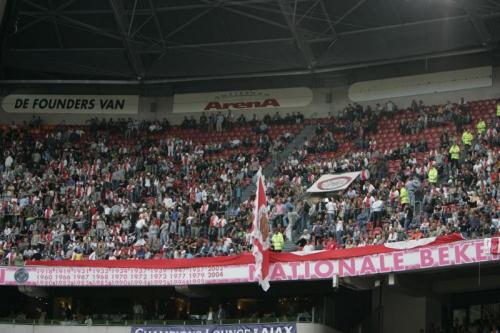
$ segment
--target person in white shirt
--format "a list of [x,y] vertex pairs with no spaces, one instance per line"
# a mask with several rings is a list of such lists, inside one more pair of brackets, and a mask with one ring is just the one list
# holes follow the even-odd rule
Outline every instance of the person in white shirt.
[[96,260],[97,258],[96,252],[94,250],[90,255],[88,259],[89,260]]
[[475,165],[474,163],[473,170],[475,174],[479,174],[480,170],[481,172],[482,166],[480,161],[477,161]]
[[395,187],[393,187],[389,194],[390,205],[392,209],[395,209],[397,207],[399,200],[399,194],[400,196],[398,189]]
[[206,317],[207,323],[208,324],[212,324],[214,319],[214,315],[213,308],[211,307],[209,307],[209,310]]
[[9,170],[10,169],[12,165],[14,160],[13,159],[11,155],[9,154],[6,158],[4,163],[6,170]]
[[336,203],[332,200],[327,199],[326,198],[327,202],[325,206],[327,213],[327,221],[329,225],[330,225],[335,217],[336,207]]
[[386,112],[391,113],[392,113],[396,110],[396,106],[392,101],[388,101],[385,106],[385,108]]
[[143,228],[146,226],[146,222],[144,218],[140,218],[136,223],[135,227],[136,229],[136,237],[139,238],[141,237]]
[[384,207],[384,203],[381,199],[376,196],[374,201],[371,203],[371,207],[372,219],[375,223],[376,226],[380,226],[383,214]]
[[108,222],[110,221],[111,213],[111,207],[109,207],[106,203],[104,206],[104,214]]
[[397,234],[393,228],[391,226],[391,229],[388,236],[387,242],[391,243],[392,242],[396,242],[397,240]]
[[339,219],[336,224],[335,228],[336,236],[336,243],[339,245],[343,245],[343,232],[344,230],[343,225],[343,221]]
[[315,247],[312,240],[311,240],[304,246],[303,251],[304,252],[309,253],[314,251],[315,249]]

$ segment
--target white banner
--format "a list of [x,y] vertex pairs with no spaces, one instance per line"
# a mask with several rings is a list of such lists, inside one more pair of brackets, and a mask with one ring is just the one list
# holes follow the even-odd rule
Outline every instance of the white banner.
[[246,110],[291,108],[308,106],[313,101],[313,93],[311,89],[303,87],[298,88],[273,89],[257,90],[251,90],[233,91],[204,93],[178,94],[174,95],[173,109],[173,113],[187,113],[211,111]]
[[431,73],[369,81],[358,82],[351,85],[348,90],[348,96],[351,101],[358,102],[363,102],[384,99],[396,98],[408,96],[415,96],[421,94],[437,94],[445,92],[487,87],[492,87],[493,81],[493,70],[491,66],[486,66],[459,70]]
[[[34,266],[22,267],[0,267],[0,285],[55,286],[156,286],[246,283],[256,282],[255,265],[233,265],[229,266],[199,267],[170,269],[131,268],[63,267]],[[461,241],[430,247],[425,247],[387,253],[339,259],[272,263],[270,267],[270,281],[331,279],[335,274],[339,277],[352,276],[360,276],[401,271],[410,271],[441,267],[462,265],[490,261],[499,261],[500,255],[491,253],[485,245],[485,240]]]
[[2,101],[2,108],[9,113],[49,114],[137,114],[139,109],[139,96],[135,95],[8,95]]
[[339,191],[345,189],[359,176],[360,172],[347,172],[349,173],[335,174],[329,174],[321,176],[306,192],[313,193],[318,193]]

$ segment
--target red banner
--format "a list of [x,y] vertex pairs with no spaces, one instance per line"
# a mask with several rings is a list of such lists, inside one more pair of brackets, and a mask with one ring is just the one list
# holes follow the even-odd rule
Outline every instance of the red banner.
[[[185,259],[161,259],[139,260],[91,260],[73,261],[69,260],[33,261],[27,261],[26,265],[62,267],[92,267],[115,268],[131,268],[164,269],[223,266],[254,264],[254,259],[251,253],[246,253],[241,255],[235,256],[216,257]],[[326,250],[308,254],[295,252],[293,253],[280,253],[270,252],[270,263],[281,262],[310,261],[349,258],[377,254],[387,253],[406,249],[435,246],[439,245],[464,240],[460,234],[456,233],[454,234],[421,240],[419,241],[409,241],[353,248],[349,249],[343,249],[330,251]]]
[[[257,271],[251,253],[236,257],[230,257],[184,260],[135,260],[113,261],[63,261],[33,262],[27,267],[8,266],[0,268],[0,285],[55,286],[162,286],[252,283],[258,281]],[[492,239],[464,240],[458,234],[439,238],[410,241],[335,251],[320,251],[310,254],[299,253],[271,254],[270,281],[290,281],[329,279],[333,277],[360,276],[454,266],[499,261],[500,255],[491,253]],[[128,267],[115,267],[119,265]]]

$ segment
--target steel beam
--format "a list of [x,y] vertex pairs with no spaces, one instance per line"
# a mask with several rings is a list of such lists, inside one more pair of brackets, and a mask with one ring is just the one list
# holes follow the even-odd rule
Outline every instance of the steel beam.
[[[171,50],[188,48],[230,46],[253,44],[283,42],[293,42],[294,38],[285,37],[287,38],[277,38],[254,40],[248,40],[220,42],[189,44],[182,44],[170,45],[164,48],[149,48],[143,43],[135,41],[130,41],[143,46],[138,52],[145,53],[150,53],[161,52],[165,50]],[[455,16],[434,19],[411,22],[399,24],[361,29],[351,31],[339,32],[338,36],[346,36],[370,32],[387,30],[413,26],[426,25],[424,24],[452,21],[468,20],[468,15],[459,15]],[[25,49],[16,49],[10,50],[17,52],[49,52],[59,50],[51,48],[27,48]],[[307,38],[306,41],[310,43],[333,41],[335,37],[323,37]],[[84,28],[91,28],[98,29],[94,32],[111,38],[119,39],[119,36],[111,35],[104,30],[91,26],[85,25]],[[74,48],[74,50],[81,51],[118,50],[115,48]],[[483,18],[492,17],[500,17],[500,12],[488,14],[483,16]],[[75,21],[71,23],[80,24],[84,24],[83,22]],[[63,51],[70,51],[73,49],[66,49]]]
[[[184,10],[201,9],[208,8],[212,6],[211,4],[202,4],[185,5],[171,6],[160,6],[156,7],[156,12],[170,12]],[[80,10],[69,10],[61,11],[60,14],[65,15],[85,15],[108,14],[113,14],[113,10],[103,9],[84,9]],[[250,4],[268,3],[270,0],[229,0],[224,2],[225,7],[226,6],[238,7]],[[149,9],[136,9],[136,15],[149,15],[150,13]],[[41,14],[37,11],[24,10],[19,13],[22,15],[28,15]],[[312,0],[294,0],[299,3],[304,2],[309,2]],[[65,4],[60,7],[68,7],[70,4]],[[131,11],[127,11],[127,15],[131,13]],[[74,0],[70,1],[70,3],[76,1]]]
[[423,20],[391,25],[380,26],[361,29],[352,30],[352,31],[339,32],[338,35],[343,36],[361,34],[368,32],[381,31],[400,28],[414,26],[423,25],[431,23],[445,22],[459,20],[463,20],[468,19],[468,15],[459,15],[455,16],[452,16],[433,19]]
[[156,9],[154,5],[152,0],[148,0],[151,11],[151,13],[154,19],[155,24],[157,31],[159,37],[163,48],[166,48],[166,44],[158,17],[156,11]]
[[481,16],[476,7],[468,1],[462,0],[459,3],[467,14],[479,37],[483,45],[486,46],[490,45],[492,41],[492,37]]
[[337,72],[347,70],[398,63],[447,57],[483,53],[488,52],[488,48],[473,48],[471,49],[459,50],[444,52],[424,54],[418,56],[406,57],[376,61],[353,64],[317,68],[313,70],[309,69],[262,72],[211,76],[185,77],[170,78],[140,81],[136,80],[0,80],[0,85],[55,84],[71,84],[94,85],[133,85],[144,84],[148,85],[187,82],[229,79],[257,78],[307,75],[315,73],[322,73]]
[[130,39],[133,39],[142,29],[152,18],[153,20],[153,16],[148,16],[150,17],[145,18],[141,24],[131,33],[129,33]]
[[[297,17],[296,15],[295,6],[293,10],[292,20],[297,27],[297,29],[303,32],[306,37],[308,35],[320,38],[326,37],[329,38],[330,36],[323,32],[312,31],[304,29],[300,27],[298,21],[293,19]],[[258,5],[254,5],[242,4],[241,6],[257,10],[271,12],[283,15],[281,9],[277,8],[276,9],[268,7],[263,7]],[[314,16],[310,16],[309,19],[324,22],[326,19],[316,17]],[[280,25],[279,27],[289,30],[286,26]],[[265,23],[270,23],[269,21]],[[296,2],[293,3],[296,4]],[[293,0],[296,1],[298,0]]]
[[134,46],[130,42],[130,37],[126,27],[130,27],[130,21],[127,15],[122,0],[109,0],[114,13],[115,20],[120,34],[121,35],[123,44],[126,50],[127,56],[132,67],[134,72],[139,79],[145,76],[145,71],[144,66],[140,57],[135,51]]
[[16,33],[20,33],[26,30],[27,30],[33,26],[47,20],[50,17],[46,16],[42,16],[35,18],[35,19],[22,26],[17,28]]
[[5,4],[4,10],[4,14],[5,18],[0,26],[0,74],[4,78],[4,68],[5,60],[7,52],[8,41],[13,31],[12,30],[16,31],[16,20],[20,5],[21,1],[19,0],[13,0]]
[[[52,17],[52,20],[56,34],[57,40],[60,48],[62,49],[64,48],[64,44],[63,44],[61,32],[59,28],[59,26],[55,17]],[[54,10],[53,2],[52,0],[48,0],[48,2],[49,10],[52,11]]]
[[337,34],[333,21],[332,21],[325,5],[323,0],[320,0],[320,5],[322,9],[324,15],[327,20],[328,24],[329,27],[333,36],[337,39]]
[[[71,27],[75,27],[87,31],[110,38],[118,40],[122,40],[122,37],[111,32],[103,29],[68,17],[60,14],[56,11],[53,15],[57,16],[60,20],[65,22],[59,22],[62,26],[66,21],[66,25],[70,25]],[[51,15],[46,13],[46,16],[40,16],[34,15],[34,17],[38,17],[40,20],[45,19]],[[143,43],[132,41],[139,44],[144,45]]]
[[23,3],[29,4],[31,6],[40,10],[45,11],[46,9],[46,8],[29,0],[23,0]]
[[166,35],[163,37],[166,41],[167,40],[171,37],[177,33],[181,31],[188,26],[192,24],[216,8],[216,4],[215,3],[212,7],[206,8],[203,12],[199,13],[178,27],[171,31]]
[[[315,0],[313,4],[309,7],[303,15],[297,20],[295,21],[294,19],[294,24],[299,25],[300,25],[300,22],[309,15],[309,14],[318,4],[321,0]],[[294,12],[295,14],[295,11]]]
[[[215,47],[222,46],[233,46],[251,44],[289,42],[293,42],[294,38],[285,37],[287,38],[275,38],[255,40],[246,40],[222,42],[216,42],[189,44],[172,44],[165,47],[157,47],[135,40],[129,40],[140,47],[137,52],[144,53],[151,53],[162,52],[166,50],[170,50],[190,48]],[[393,25],[369,28],[343,32],[338,33],[339,36],[345,36],[359,34],[376,31],[386,30],[412,26],[425,25],[425,24],[468,19],[468,15],[455,16],[398,24]],[[104,30],[73,19],[60,16],[61,20],[66,20],[73,25],[80,26],[86,30],[90,30],[95,33],[114,39],[121,40],[121,37]],[[59,50],[52,48],[24,48],[22,49],[13,49],[10,51],[21,52],[49,52]],[[118,50],[117,48],[72,48],[58,51],[97,51]],[[308,38],[305,40],[309,43],[332,41],[336,38],[333,36],[318,36],[320,37]],[[482,17],[500,17],[500,12],[485,15]]]
[[[292,37],[288,37],[284,38],[277,38],[253,40],[226,42],[203,43],[191,44],[183,44],[166,46],[165,48],[149,48],[151,49],[144,48],[135,50],[138,53],[159,53],[172,50],[181,49],[188,49],[217,47],[259,44],[287,43],[291,43],[296,40]],[[9,52],[16,52],[20,53],[25,52],[61,52],[65,53],[76,52],[103,52],[122,51],[126,49],[122,48],[67,48],[63,49],[51,48],[19,48],[15,49],[9,49]],[[305,41],[308,43],[315,43],[331,41],[331,38],[312,38]]]
[[235,13],[262,22],[287,30],[289,30],[288,26],[260,16],[252,14],[248,12],[230,7],[225,6],[221,6],[221,8],[227,11]]
[[[135,17],[135,13],[137,5],[137,0],[134,0],[134,2],[131,15],[130,14],[129,26],[127,36],[130,36],[131,34],[132,29]],[[125,10],[124,6],[122,6],[123,8],[124,17],[128,18],[128,14]]]
[[58,7],[57,8],[58,11],[62,11],[63,9],[68,7],[75,3],[75,2],[79,0],[67,0],[67,1]]
[[335,24],[339,24],[340,23],[346,18],[359,7],[364,3],[367,1],[365,0],[359,0],[358,2],[345,13],[334,22]]
[[[64,15],[56,9],[55,11],[49,11],[48,9],[44,8],[37,4],[32,3],[31,0],[21,0],[27,3],[40,9],[40,11],[29,15],[37,19],[43,20],[54,16],[58,18],[61,22],[58,23],[61,25],[66,25],[83,30],[87,31],[114,39],[119,40],[123,40],[123,34],[114,34],[116,33],[89,24],[72,18]],[[137,40],[125,35],[128,42],[133,45],[137,45],[139,47],[150,47],[151,43],[155,43],[157,41],[153,41],[148,38],[144,41]],[[64,6],[59,7],[60,8]]]
[[[144,48],[135,50],[138,53],[159,53],[161,52],[179,49],[200,48],[204,48],[228,46],[233,46],[257,44],[289,43],[296,41],[293,37],[287,37],[285,38],[276,38],[252,40],[221,42],[206,43],[186,44],[170,45],[163,48],[149,48],[151,49]],[[98,52],[121,51],[125,49],[121,48],[67,48],[63,49],[49,48],[19,48],[15,49],[10,49],[9,52]],[[306,39],[306,43],[315,43],[331,41],[333,39],[325,37],[323,38],[316,38]]]
[[488,48],[472,48],[474,49],[469,49],[445,52],[424,54],[418,56],[406,57],[353,64],[333,66],[311,69],[276,71],[253,73],[226,75],[195,77],[174,78],[151,80],[145,80],[143,83],[147,85],[154,84],[158,84],[182,82],[188,82],[201,81],[231,79],[259,78],[268,77],[277,77],[288,76],[307,75],[315,73],[326,73],[370,67],[398,63],[402,63],[410,61],[416,61],[447,57],[483,53],[487,52]]
[[322,59],[336,42],[338,41],[338,35],[333,21],[332,21],[323,0],[320,0],[320,4],[324,15],[326,18],[328,23],[328,27],[324,32],[330,31],[333,37],[332,41],[331,41],[326,49],[322,50],[322,52],[319,56],[318,59]]
[[66,48],[62,49],[54,48],[19,48],[9,49],[8,52],[24,53],[29,52],[39,52],[43,53],[54,52],[60,53],[83,52],[103,52],[124,51],[126,48],[109,48],[99,47],[97,48]]
[[303,34],[297,27],[293,21],[293,9],[289,1],[290,0],[278,0],[279,5],[284,16],[287,24],[291,33],[294,38],[296,43],[306,62],[307,68],[312,68],[316,65],[316,60],[313,52],[309,44],[305,40]]

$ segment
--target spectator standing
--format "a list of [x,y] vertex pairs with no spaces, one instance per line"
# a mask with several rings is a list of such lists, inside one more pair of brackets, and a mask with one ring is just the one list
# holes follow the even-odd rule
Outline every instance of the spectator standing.
[[217,320],[220,324],[226,317],[226,312],[222,304],[219,304],[219,305],[217,313]]
[[144,310],[141,304],[137,302],[135,302],[133,306],[134,321],[137,322],[142,320],[143,318]]
[[284,244],[284,237],[281,231],[281,226],[277,226],[276,230],[271,239],[272,247],[273,247],[273,251],[277,252],[281,252],[283,250]]

